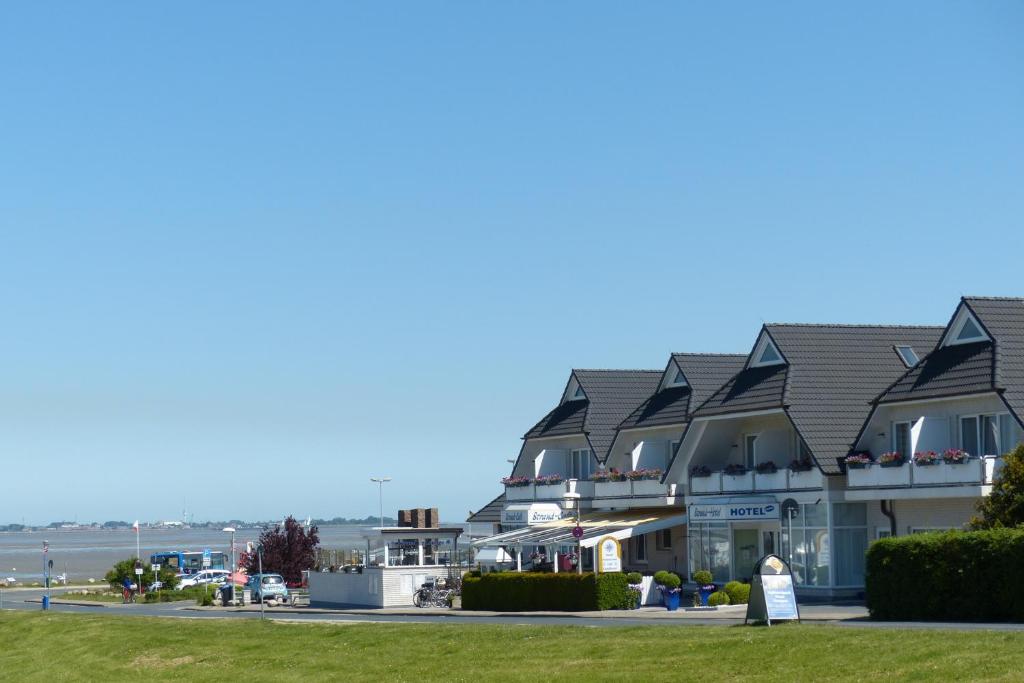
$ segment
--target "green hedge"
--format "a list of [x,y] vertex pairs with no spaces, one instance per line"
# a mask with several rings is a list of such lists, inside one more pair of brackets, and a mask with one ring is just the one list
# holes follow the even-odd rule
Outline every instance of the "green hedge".
[[635,606],[636,596],[629,590],[627,576],[621,573],[596,574],[513,572],[489,573],[481,576],[478,572],[470,572],[463,578],[462,595],[462,608],[470,610],[518,611],[585,611],[619,609],[630,609]]
[[750,584],[743,583],[738,581],[732,581],[725,584],[723,590],[729,597],[729,604],[747,604],[749,600],[749,596],[751,588]]
[[865,577],[867,606],[873,619],[885,620],[1023,621],[1024,621],[1024,582],[1019,581],[1024,569],[1024,529],[996,529],[987,531],[931,533],[883,539],[872,544],[868,550]]

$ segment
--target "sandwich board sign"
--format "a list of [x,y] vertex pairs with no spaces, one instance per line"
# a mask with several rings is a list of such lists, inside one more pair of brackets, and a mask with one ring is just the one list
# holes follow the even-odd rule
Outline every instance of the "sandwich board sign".
[[780,557],[770,554],[758,561],[754,568],[751,589],[745,621],[763,621],[770,626],[772,621],[800,620],[791,571],[788,565]]
[[622,572],[621,551],[621,547],[618,540],[611,536],[605,536],[598,541],[597,568],[599,573],[612,572]]

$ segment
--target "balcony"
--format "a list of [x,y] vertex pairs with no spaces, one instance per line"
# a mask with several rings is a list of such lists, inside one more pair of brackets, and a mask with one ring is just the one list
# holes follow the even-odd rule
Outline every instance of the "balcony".
[[874,462],[861,469],[848,468],[847,479],[850,488],[878,487],[920,487],[956,485],[979,486],[991,483],[991,477],[999,468],[999,458],[977,458],[961,464],[951,464],[939,461],[935,464],[925,466],[908,463],[898,467],[884,467]]
[[664,484],[657,480],[628,480],[620,481],[591,482],[594,487],[593,495],[598,498],[626,498],[649,497],[662,497],[673,495],[672,486]]
[[819,489],[823,486],[823,474],[816,468],[808,471],[794,471],[783,469],[769,473],[749,472],[733,476],[720,471],[711,472],[708,476],[690,476],[690,490],[693,495],[732,493],[743,493],[794,490]]
[[550,484],[531,483],[526,485],[516,486],[506,486],[506,499],[510,501],[560,501],[564,499],[567,493],[579,494],[582,498],[593,498],[595,482],[575,479],[566,479],[561,482]]

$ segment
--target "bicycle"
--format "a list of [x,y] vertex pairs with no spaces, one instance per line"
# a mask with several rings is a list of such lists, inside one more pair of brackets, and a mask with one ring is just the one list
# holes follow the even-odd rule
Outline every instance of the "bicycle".
[[418,608],[427,607],[450,607],[452,598],[456,595],[456,591],[446,586],[444,580],[422,583],[422,587],[414,593],[413,600],[414,605]]
[[124,588],[123,587],[122,592],[123,604],[136,603],[136,592],[134,589]]

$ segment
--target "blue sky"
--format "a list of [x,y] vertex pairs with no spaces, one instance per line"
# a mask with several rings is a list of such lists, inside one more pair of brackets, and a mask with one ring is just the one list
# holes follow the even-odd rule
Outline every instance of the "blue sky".
[[[197,518],[367,515],[378,507],[371,475],[390,475],[384,507],[438,505],[446,519],[460,519],[494,495],[524,432],[557,401],[571,367],[663,367],[670,351],[748,351],[762,321],[946,323],[960,294],[1019,295],[1024,204],[1024,6],[1017,2],[797,3],[746,4],[620,3],[176,3],[110,3],[36,3],[5,9],[0,26],[0,350],[0,522],[179,517],[184,497]],[[247,482],[261,472],[279,477],[281,485],[225,490],[217,471],[231,462]]]

